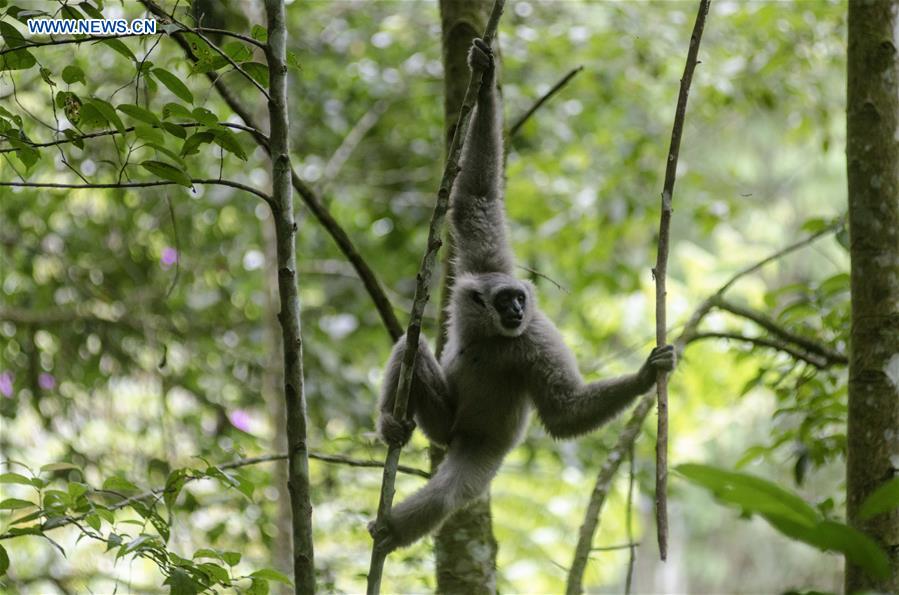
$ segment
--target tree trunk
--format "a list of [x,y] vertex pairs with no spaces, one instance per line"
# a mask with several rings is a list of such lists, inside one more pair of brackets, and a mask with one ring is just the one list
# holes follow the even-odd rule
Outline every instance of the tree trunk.
[[[489,492],[451,516],[442,526],[435,537],[435,559],[438,593],[496,593],[496,564],[497,544],[493,534]],[[469,77],[467,54],[473,38],[480,36],[486,25],[492,6],[492,0],[440,0],[445,91],[444,102],[445,124],[445,145],[448,151]],[[436,350],[439,358],[445,339],[445,309],[452,280],[451,260],[453,251],[452,243],[447,240],[444,262],[444,274],[441,290],[440,328]],[[430,450],[432,470],[436,467],[445,455],[443,449],[433,445]],[[499,47],[495,40],[493,48]]]
[[899,509],[864,520],[858,513],[866,497],[896,474],[899,457],[899,58],[897,52],[899,25],[899,1],[895,0],[851,1],[848,6],[848,55],[847,146],[852,312],[848,426],[847,515],[850,524],[871,536],[889,554],[892,576],[879,580],[869,576],[860,568],[847,562],[845,586],[848,594],[862,591],[899,592]]
[[293,205],[287,103],[286,26],[283,0],[265,0],[268,30],[266,56],[269,72],[270,151],[272,170],[272,211],[274,218],[278,267],[278,283],[281,309],[278,317],[281,326],[284,361],[284,390],[287,424],[288,456],[288,489],[290,494],[292,529],[294,584],[296,594],[310,594],[315,592],[315,583],[306,422],[299,298],[297,283],[296,250],[296,226]]

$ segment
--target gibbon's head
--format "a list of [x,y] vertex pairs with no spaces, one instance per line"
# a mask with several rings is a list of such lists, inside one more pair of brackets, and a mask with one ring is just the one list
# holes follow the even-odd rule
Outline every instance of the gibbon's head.
[[531,321],[536,307],[535,294],[532,284],[501,273],[488,273],[484,274],[462,274],[456,280],[453,292],[451,323],[456,325],[462,335],[471,338],[475,336],[497,336],[516,337],[524,333]]

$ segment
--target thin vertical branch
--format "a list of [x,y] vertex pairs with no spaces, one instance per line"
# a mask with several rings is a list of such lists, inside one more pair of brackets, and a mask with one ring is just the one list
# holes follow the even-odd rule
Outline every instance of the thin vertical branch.
[[[430,296],[431,278],[438,251],[442,244],[441,236],[444,221],[449,205],[450,190],[459,170],[459,161],[471,114],[482,83],[482,73],[473,70],[465,95],[438,192],[436,203],[430,224],[426,250],[420,266],[410,319],[405,338],[405,352],[402,362],[393,414],[398,419],[405,419],[420,335],[424,309]],[[382,527],[385,516],[389,513],[394,496],[396,471],[401,449],[398,445],[388,448],[375,527]],[[373,545],[366,593],[373,595],[379,593],[386,552]],[[494,0],[493,8],[487,24],[483,39],[488,45],[492,44],[504,6],[504,0]]]
[[625,595],[629,595],[632,591],[632,583],[635,564],[636,552],[636,547],[633,532],[633,507],[635,476],[635,451],[634,442],[631,442],[628,454],[629,466],[628,486],[626,506],[626,528],[627,540],[630,545],[627,571],[625,583]]
[[[656,341],[659,346],[666,345],[666,277],[673,192],[675,181],[678,157],[689,90],[697,60],[698,51],[710,0],[700,0],[699,8],[691,37],[685,68],[681,81],[671,139],[661,200],[661,211],[657,258],[653,272],[656,283]],[[656,510],[657,532],[660,556],[663,561],[667,558],[667,479],[668,411],[667,374],[660,370],[657,381],[658,409],[658,429],[656,451]]]
[[270,131],[269,148],[272,171],[272,210],[275,227],[280,307],[278,318],[282,331],[284,366],[284,395],[285,399],[288,448],[288,489],[290,496],[292,524],[294,585],[296,594],[314,593],[315,587],[314,560],[307,442],[306,411],[302,358],[302,341],[300,319],[300,303],[297,283],[296,246],[297,223],[295,223],[289,150],[289,127],[287,101],[286,28],[283,0],[265,0],[268,32],[266,58],[269,70],[269,97]]

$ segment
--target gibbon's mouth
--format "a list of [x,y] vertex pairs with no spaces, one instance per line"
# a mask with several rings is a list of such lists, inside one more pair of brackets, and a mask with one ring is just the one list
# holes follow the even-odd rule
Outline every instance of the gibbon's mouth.
[[523,318],[503,318],[501,321],[503,327],[509,330],[514,330],[518,328],[522,325]]

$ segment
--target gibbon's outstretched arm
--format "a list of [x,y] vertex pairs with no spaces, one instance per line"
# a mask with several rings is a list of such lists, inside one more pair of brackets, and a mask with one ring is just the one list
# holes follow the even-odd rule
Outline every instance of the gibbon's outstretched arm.
[[409,400],[410,419],[398,420],[394,417],[393,412],[401,365],[405,349],[406,338],[403,334],[395,344],[387,365],[379,403],[380,414],[377,426],[378,432],[385,443],[403,445],[407,442],[415,425],[411,420],[412,415],[430,440],[440,444],[447,444],[453,418],[453,408],[450,402],[448,387],[443,371],[428,347],[424,337],[420,338],[419,346]]
[[502,183],[503,144],[499,105],[496,91],[494,58],[491,50],[483,41],[475,39],[467,60],[473,72],[484,72],[477,104],[467,134],[460,162],[461,170],[455,181],[451,195],[451,219],[456,258],[456,273],[483,273],[492,272],[513,273],[514,258],[506,236]]
[[549,357],[531,373],[535,376],[531,394],[539,416],[547,431],[555,438],[569,438],[587,433],[610,421],[638,396],[647,392],[653,387],[659,370],[671,371],[675,368],[676,358],[673,345],[653,348],[645,363],[637,373],[589,383],[583,381],[567,348],[563,352],[557,346],[554,358]]

